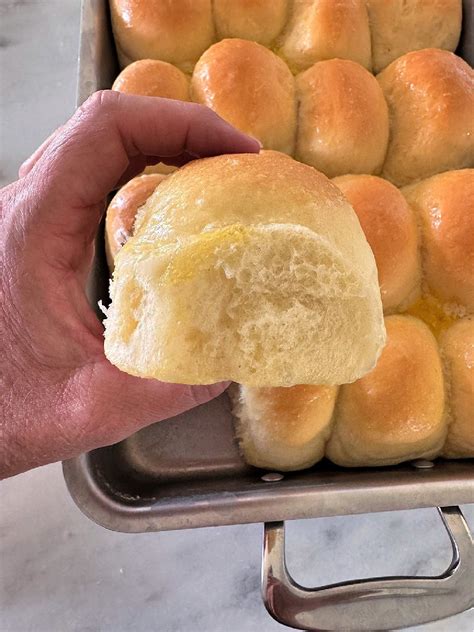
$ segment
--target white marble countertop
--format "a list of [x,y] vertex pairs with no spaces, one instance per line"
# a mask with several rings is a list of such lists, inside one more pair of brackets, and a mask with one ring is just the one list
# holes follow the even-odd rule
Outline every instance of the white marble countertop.
[[[189,632],[267,632],[287,629],[272,620],[263,607],[259,592],[261,524],[154,534],[127,535],[109,532],[93,524],[78,511],[66,491],[60,467],[57,463],[0,483],[0,632]],[[0,7],[0,108],[0,184],[14,180],[19,163],[74,110],[79,14],[79,0],[2,0]],[[450,544],[434,509],[293,522],[288,525],[289,567],[298,581],[311,585],[383,574],[435,574],[443,571],[450,561]],[[421,632],[474,632],[474,611],[447,620],[415,628]],[[474,526],[474,505],[464,509],[472,530]]]

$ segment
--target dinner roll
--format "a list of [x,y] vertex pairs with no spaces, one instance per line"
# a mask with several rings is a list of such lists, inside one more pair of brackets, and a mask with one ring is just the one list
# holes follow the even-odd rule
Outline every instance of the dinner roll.
[[156,188],[163,180],[166,176],[158,174],[137,176],[126,184],[115,194],[108,207],[106,215],[105,228],[105,248],[109,270],[112,271],[114,267],[114,260],[116,255],[132,234],[134,224],[138,209],[143,205]]
[[388,110],[383,94],[375,78],[361,66],[352,61],[336,59],[317,63],[297,77],[297,92],[299,101],[298,126],[296,145],[296,158],[317,168],[330,177],[352,173],[377,173],[381,170],[387,147],[389,131]]
[[398,189],[387,181],[376,176],[366,175],[348,175],[335,178],[333,181],[342,191],[357,214],[363,230],[374,255],[377,267],[383,307],[385,312],[403,310],[419,296],[421,274],[418,247],[417,225],[413,212]]
[[409,316],[394,315],[386,318],[387,343],[374,370],[353,384],[345,385],[340,388],[335,414],[335,424],[326,449],[326,456],[336,464],[346,466],[370,466],[389,465],[416,458],[432,458],[438,455],[443,445],[447,430],[443,376],[441,362],[435,339],[425,324]]
[[461,26],[462,9],[460,0],[367,0],[367,4],[372,42],[372,60],[374,72],[379,72],[394,60],[408,52],[428,48],[437,48],[454,51],[459,41]]
[[407,54],[391,63],[377,78],[388,102],[391,122],[390,140],[382,175],[399,187],[446,170],[474,166],[474,160],[474,73],[468,64],[452,53],[434,48]]
[[463,319],[459,321],[448,330],[441,338],[441,348],[450,395],[450,409],[451,417],[448,429],[448,436],[443,451],[443,455],[452,458],[474,457],[474,320]]
[[296,470],[310,467],[324,456],[325,445],[330,433],[332,418],[337,390],[336,386],[300,385],[288,388],[255,388],[237,385],[233,385],[230,391],[234,405],[235,429],[241,451],[246,462],[257,467],[287,471]]
[[126,67],[117,77],[112,87],[113,90],[126,93],[145,96],[152,96],[187,101],[189,100],[189,81],[185,74],[173,65],[159,60],[144,59],[135,62]]
[[210,0],[110,0],[110,7],[113,32],[120,64],[123,67],[134,61],[141,59],[156,59],[172,63],[189,72],[199,57],[214,41],[214,28]]
[[405,197],[418,216],[422,234],[422,243],[423,265],[426,283],[433,294],[442,300],[459,304],[474,314],[474,168],[456,171],[446,172],[432,177],[419,183],[403,189]]
[[280,34],[287,20],[288,6],[288,0],[213,0],[214,17],[218,39],[233,38],[241,38],[255,41],[263,45],[269,45]]
[[252,386],[287,386],[297,384],[335,384],[353,381],[373,368],[385,338],[375,262],[355,214],[337,187],[315,170],[275,152],[256,154],[226,155],[194,161],[166,178],[142,209],[134,234],[117,255],[111,291],[112,304],[106,321],[105,352],[110,361],[130,374],[184,384],[207,384],[227,379]]
[[282,38],[281,53],[295,71],[300,71],[308,68],[318,61],[335,58],[349,59],[359,63],[367,69],[371,69],[371,47],[369,26],[367,12],[364,0],[294,0],[292,13],[288,27]]
[[265,148],[278,150],[289,154],[293,152],[295,135],[296,115],[295,89],[293,76],[284,62],[272,52],[257,43],[239,39],[228,39],[215,44],[202,55],[194,70],[191,84],[193,100],[208,106],[229,122],[242,131],[251,135],[259,140]]

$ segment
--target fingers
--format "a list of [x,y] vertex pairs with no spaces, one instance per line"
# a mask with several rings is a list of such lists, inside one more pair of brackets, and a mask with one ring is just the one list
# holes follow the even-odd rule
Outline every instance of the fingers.
[[[75,426],[80,435],[71,437],[71,445],[75,446],[76,452],[89,450],[120,441],[146,426],[175,416],[213,399],[221,394],[229,386],[228,382],[204,386],[191,386],[165,383],[154,380],[134,377],[120,371],[104,358],[95,364],[92,377],[86,380],[95,386],[87,391],[87,402],[85,419],[89,420],[85,427]],[[89,372],[90,365],[83,370]],[[81,384],[81,376],[77,381]]]
[[29,157],[20,165],[18,173],[19,177],[22,178],[26,176],[32,169],[44,153],[49,146],[51,142],[63,128],[63,125],[54,131],[34,152],[30,157]]
[[49,236],[49,257],[58,263],[77,266],[87,245],[91,243],[103,211],[105,197],[121,180],[125,174],[128,179],[141,171],[147,163],[162,161],[180,164],[192,158],[209,156],[221,153],[258,152],[261,146],[257,141],[236,130],[209,109],[201,105],[151,97],[133,96],[110,91],[95,93],[76,113],[38,152],[23,170],[29,174],[21,181],[34,201],[25,219],[26,237],[37,243],[41,231],[47,229]]
[[222,153],[259,152],[260,146],[257,141],[238,131],[206,107],[196,104],[151,97],[144,97],[106,91],[97,93],[86,102],[46,148],[36,166],[47,178],[47,184],[67,191],[72,205],[87,207],[97,204],[117,183],[126,171],[140,171],[150,160],[181,163],[193,158],[210,156]]

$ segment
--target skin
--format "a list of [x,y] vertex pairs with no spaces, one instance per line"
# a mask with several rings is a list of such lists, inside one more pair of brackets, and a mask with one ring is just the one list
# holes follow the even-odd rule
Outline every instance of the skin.
[[85,293],[85,282],[91,265],[94,238],[110,191],[142,171],[145,166],[160,161],[180,165],[193,158],[227,153],[260,151],[259,143],[231,127],[210,110],[196,104],[103,91],[95,94],[21,166],[19,180],[1,190],[0,283],[0,477],[7,477],[50,462],[67,459],[89,450],[119,441],[146,425],[173,416],[216,397],[228,384],[192,387],[136,378],[121,372],[107,361],[103,352],[103,328],[88,303]]

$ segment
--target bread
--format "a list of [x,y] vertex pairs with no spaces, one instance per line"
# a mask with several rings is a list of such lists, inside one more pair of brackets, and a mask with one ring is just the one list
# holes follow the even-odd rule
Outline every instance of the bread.
[[359,63],[367,69],[371,69],[371,50],[370,35],[367,12],[364,0],[294,0],[292,14],[287,28],[284,33],[280,52],[295,71],[303,71],[319,61],[335,58],[349,59]]
[[278,150],[289,154],[293,152],[296,122],[296,108],[294,79],[286,64],[272,52],[257,43],[239,39],[226,39],[214,45],[201,57],[194,70],[191,83],[193,100],[208,106],[236,127],[258,139],[265,148]]
[[288,388],[255,388],[237,385],[233,385],[230,390],[234,405],[233,411],[236,419],[236,433],[242,453],[249,464],[262,468],[289,471],[310,467],[324,456],[325,445],[330,433],[337,387],[333,386],[296,386]]
[[377,173],[381,170],[387,147],[389,131],[388,109],[382,92],[374,77],[360,65],[348,60],[336,59],[317,63],[297,77],[297,89],[299,104],[296,158],[317,168],[330,177],[352,173]]
[[135,62],[126,67],[118,76],[111,89],[121,92],[138,95],[159,97],[187,101],[189,100],[189,81],[185,74],[173,65],[159,60],[144,59]]
[[377,267],[384,313],[404,310],[418,298],[420,291],[421,273],[416,219],[412,210],[399,190],[387,181],[376,176],[366,175],[345,175],[333,180],[346,197],[358,216],[362,228],[374,255]]
[[390,64],[377,78],[388,103],[391,121],[390,140],[382,175],[398,186],[406,185],[443,171],[474,166],[474,72],[467,63],[452,53],[435,49],[427,49],[408,53]]
[[367,6],[371,33],[372,49],[372,60],[374,72],[379,72],[397,58],[409,52],[426,48],[437,48],[454,51],[459,41],[461,26],[462,9],[460,0],[367,0]]
[[326,449],[326,456],[336,464],[346,466],[370,466],[389,465],[416,458],[432,458],[440,454],[447,432],[447,424],[442,366],[436,342],[428,327],[419,320],[408,316],[395,315],[386,317],[387,343],[374,370],[353,384],[345,385],[340,388],[335,414],[335,424]]
[[213,11],[218,39],[233,38],[240,38],[255,41],[263,45],[269,45],[275,40],[282,30],[286,22],[289,6],[289,0],[213,0]]
[[163,181],[141,211],[141,220],[133,236],[117,255],[111,291],[112,304],[106,320],[105,354],[113,364],[133,375],[186,384],[206,384],[228,379],[251,386],[287,386],[295,384],[335,384],[353,381],[373,368],[385,339],[375,262],[355,214],[335,185],[313,169],[275,152],[256,154],[226,155],[192,162]]
[[403,189],[405,197],[418,216],[422,235],[423,266],[426,283],[431,293],[443,301],[458,304],[460,313],[463,309],[474,314],[474,168],[443,173]]
[[123,67],[134,61],[141,59],[157,59],[174,64],[185,71],[191,71],[194,64],[202,53],[211,45],[215,38],[214,27],[210,0],[110,0],[110,8],[113,31],[120,64]]
[[463,319],[459,321],[448,330],[441,338],[441,346],[450,396],[450,421],[447,440],[443,450],[443,455],[449,458],[455,458],[474,457],[474,320]]
[[117,192],[109,204],[106,215],[105,228],[105,248],[109,270],[112,271],[114,267],[114,259],[118,252],[130,237],[133,232],[133,228],[138,209],[142,206],[160,183],[164,180],[165,176],[158,174],[144,175],[132,179]]

